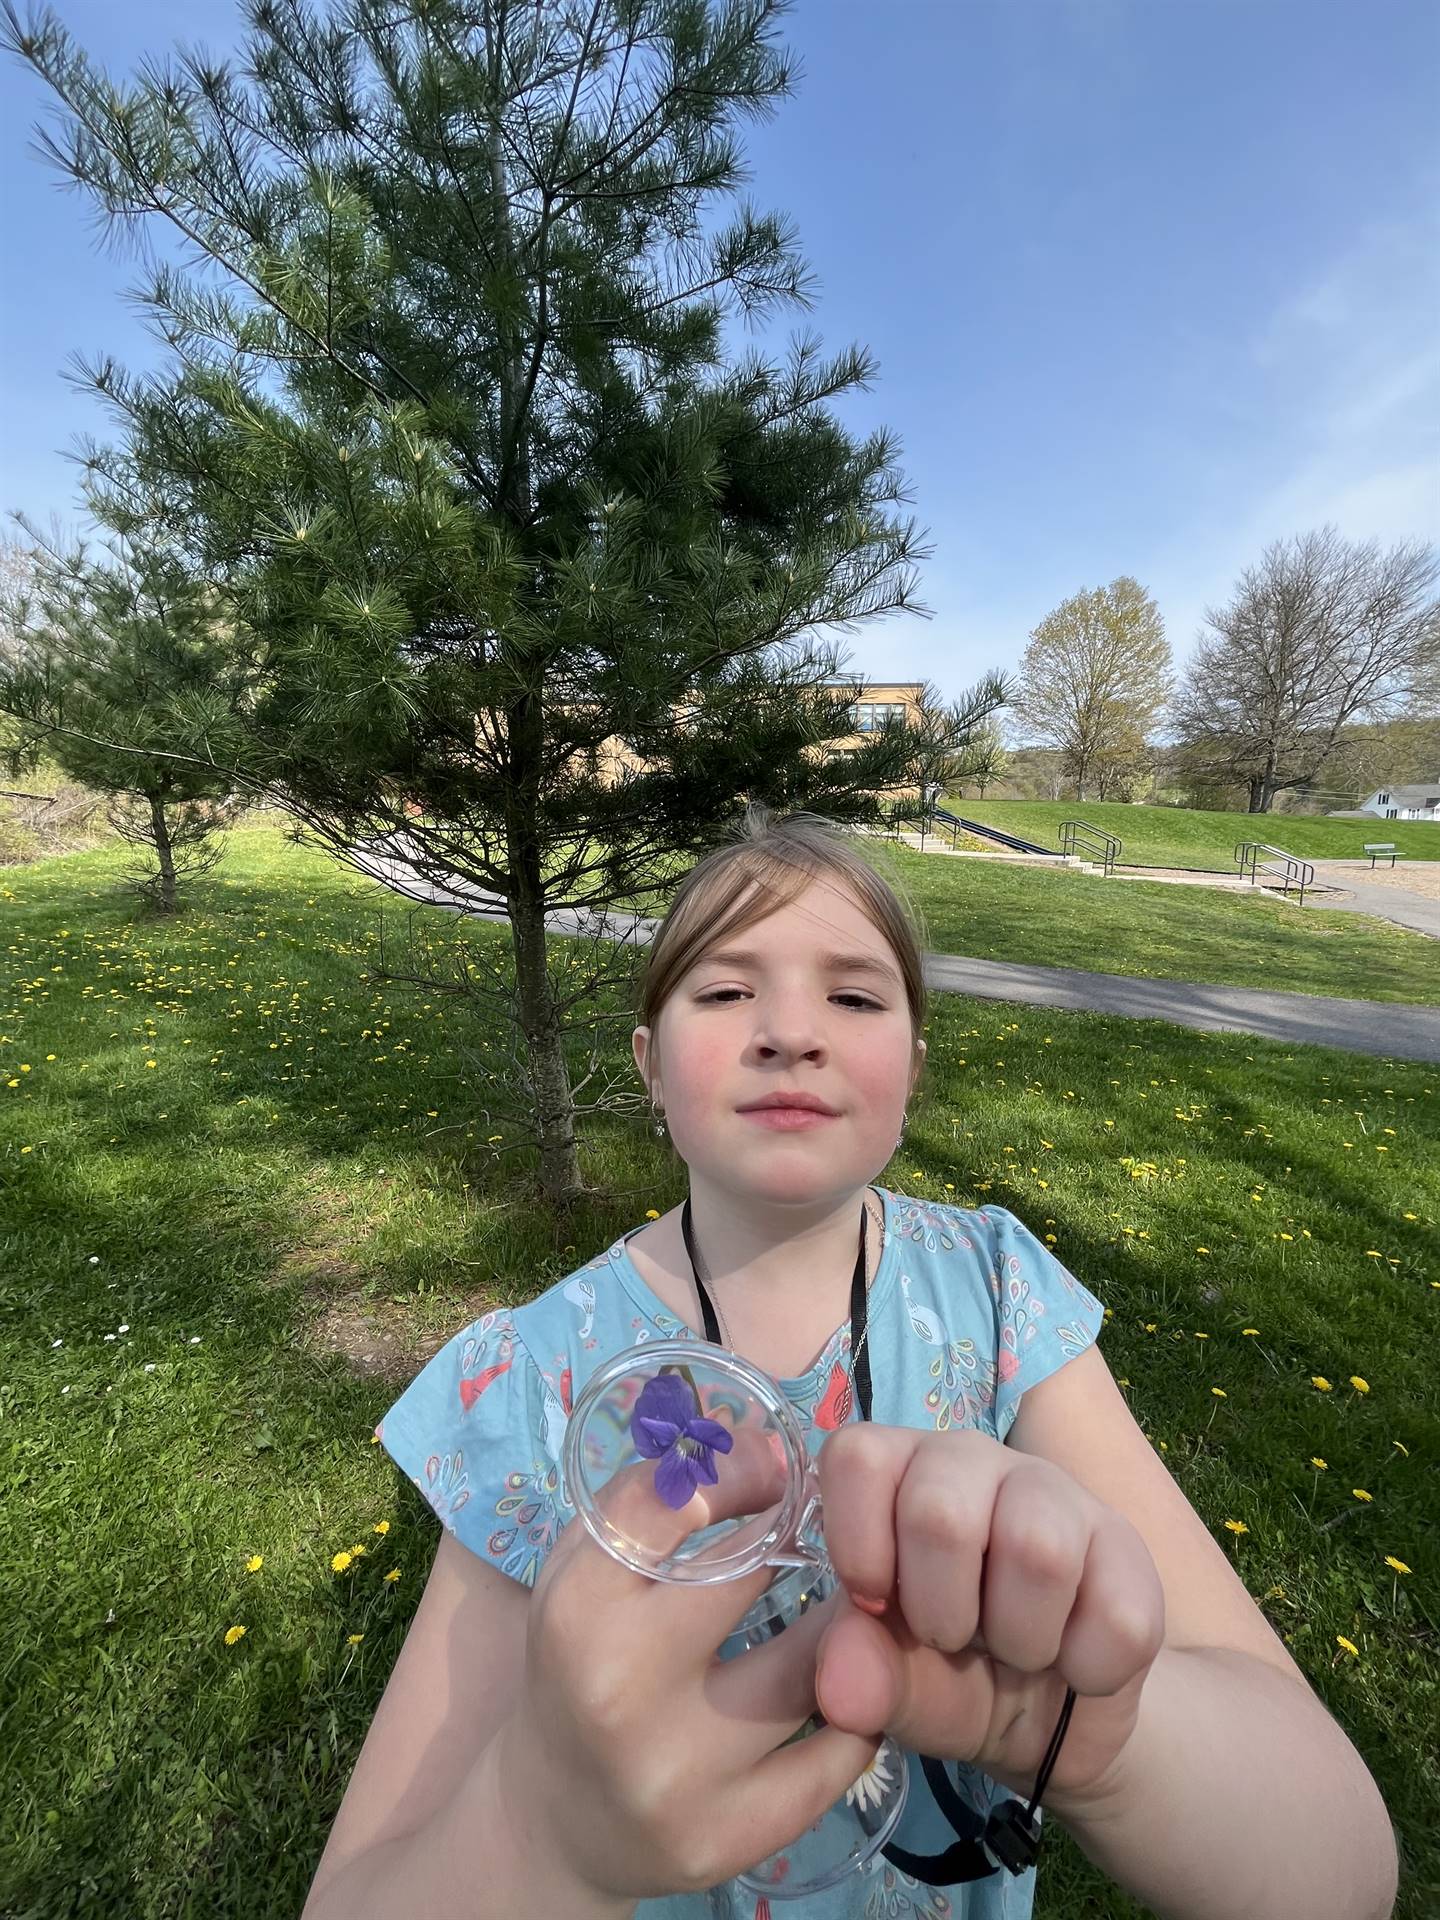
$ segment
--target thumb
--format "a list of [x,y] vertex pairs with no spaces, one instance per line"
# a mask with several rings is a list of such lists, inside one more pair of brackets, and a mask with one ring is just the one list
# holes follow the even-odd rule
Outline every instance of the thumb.
[[875,1736],[888,1728],[895,1719],[903,1697],[904,1670],[901,1652],[882,1623],[851,1606],[846,1598],[821,1639],[817,1652],[816,1695],[818,1707],[830,1725],[847,1732]]

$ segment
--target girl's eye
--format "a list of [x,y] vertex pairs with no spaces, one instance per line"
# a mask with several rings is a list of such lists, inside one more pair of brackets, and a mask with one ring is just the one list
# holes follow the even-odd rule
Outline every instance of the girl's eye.
[[[880,1011],[884,1010],[876,1003],[871,1002],[863,996],[855,993],[843,993],[832,996],[835,1000],[849,1003],[854,1010]],[[737,988],[723,988],[699,996],[699,1004],[719,1003],[731,996],[744,992]]]

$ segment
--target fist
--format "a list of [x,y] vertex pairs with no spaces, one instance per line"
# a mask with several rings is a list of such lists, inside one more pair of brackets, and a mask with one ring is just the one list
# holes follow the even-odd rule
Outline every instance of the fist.
[[1164,1642],[1164,1587],[1137,1529],[1057,1466],[967,1429],[925,1433],[860,1423],[834,1432],[819,1453],[824,1530],[830,1558],[848,1596],[817,1649],[818,1706],[831,1726],[855,1733],[888,1732],[910,1751],[971,1763],[1018,1793],[1030,1794],[1069,1686],[1078,1696],[1051,1784],[1055,1792],[1084,1798],[1117,1759],[1135,1727],[1144,1680]]

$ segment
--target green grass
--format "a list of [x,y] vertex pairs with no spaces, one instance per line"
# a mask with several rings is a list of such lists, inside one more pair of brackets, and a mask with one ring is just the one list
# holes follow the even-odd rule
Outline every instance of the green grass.
[[1078,818],[1122,839],[1124,863],[1217,869],[1235,873],[1234,847],[1242,841],[1258,840],[1276,845],[1307,860],[1363,858],[1364,843],[1391,842],[1410,860],[1440,860],[1440,824],[1411,821],[1228,813],[1116,803],[966,800],[952,797],[943,802],[949,811],[1048,847],[1058,847],[1062,823]]
[[[531,1203],[529,1151],[513,1153],[478,1109],[509,1053],[461,1001],[364,979],[378,952],[377,891],[270,832],[238,833],[189,914],[171,925],[143,922],[114,890],[115,854],[79,855],[0,878],[0,1272],[4,1501],[6,1809],[0,1881],[15,1919],[225,1920],[296,1913],[434,1555],[437,1523],[369,1437],[412,1366],[382,1380],[317,1347],[319,1317],[343,1310],[432,1346],[490,1303],[528,1299],[682,1190],[680,1165],[638,1123],[591,1121],[581,1151],[592,1198],[562,1224]],[[929,1070],[886,1185],[963,1203],[1002,1202],[1030,1223],[1109,1308],[1103,1348],[1144,1430],[1377,1777],[1407,1850],[1402,1920],[1433,1913],[1440,1890],[1437,1387],[1432,1358],[1440,1332],[1440,1080],[1436,1069],[1096,1017],[1020,1011],[940,995],[931,1010]],[[1046,1843],[1039,1916],[1136,1914],[1057,1829]],[[438,967],[457,944],[506,971],[504,930],[426,912],[415,922]],[[617,1074],[630,1058],[623,1023],[609,1040]],[[336,1550],[369,1542],[369,1552],[336,1574]]]
[[1300,907],[1278,895],[1116,879],[975,859],[950,858],[894,845],[886,848],[911,899],[924,916],[928,946],[938,952],[1019,963],[1071,967],[1130,976],[1197,981],[1400,1003],[1440,1005],[1440,941],[1368,916]]

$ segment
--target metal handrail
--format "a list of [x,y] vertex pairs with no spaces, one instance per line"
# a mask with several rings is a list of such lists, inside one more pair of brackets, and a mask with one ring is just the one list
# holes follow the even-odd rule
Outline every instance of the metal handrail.
[[950,822],[936,806],[896,801],[889,816],[889,837],[898,838],[903,821],[919,827],[922,844],[927,832],[938,834],[947,827],[950,832],[953,851],[958,840],[958,827]]
[[1081,820],[1062,822],[1060,837],[1061,852],[1069,857],[1075,854],[1077,841],[1081,835],[1088,836],[1090,844],[1081,843],[1081,851],[1093,853],[1098,850],[1102,856],[1104,873],[1108,878],[1118,860],[1124,844],[1120,838]]
[[[1243,842],[1237,844],[1234,853],[1242,878],[1248,874],[1252,885],[1257,884],[1257,873],[1262,870],[1284,881],[1283,891],[1288,896],[1290,884],[1298,884],[1301,905],[1303,906],[1306,888],[1314,885],[1314,865],[1268,843]],[[1274,860],[1260,860],[1260,854],[1274,855]]]

